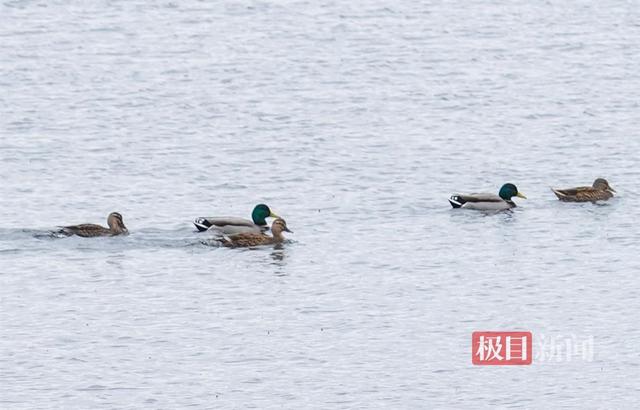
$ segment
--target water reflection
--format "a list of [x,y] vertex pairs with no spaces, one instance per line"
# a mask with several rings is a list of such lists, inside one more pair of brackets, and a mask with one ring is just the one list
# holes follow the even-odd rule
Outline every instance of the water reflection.
[[271,257],[274,262],[272,263],[275,265],[281,266],[285,266],[285,256],[286,258],[285,248],[283,244],[278,244],[274,245],[273,250],[270,254]]

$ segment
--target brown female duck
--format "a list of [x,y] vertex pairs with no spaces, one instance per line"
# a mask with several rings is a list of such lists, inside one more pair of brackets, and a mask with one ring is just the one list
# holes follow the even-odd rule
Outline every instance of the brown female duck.
[[75,235],[82,237],[95,237],[106,236],[127,235],[128,231],[125,225],[124,226],[122,215],[117,212],[113,212],[108,215],[107,222],[109,228],[94,224],[84,224],[68,226],[63,227],[60,232],[61,233],[68,236]]
[[271,228],[272,237],[262,233],[241,233],[225,236],[219,239],[223,246],[230,247],[252,247],[264,245],[268,245],[282,243],[285,239],[282,233],[284,231],[294,233],[288,228],[284,219],[278,218],[273,221]]
[[608,181],[602,178],[596,179],[591,187],[586,186],[564,189],[559,189],[551,188],[560,201],[571,202],[593,202],[601,200],[607,200],[613,197],[613,195],[616,191],[610,187]]

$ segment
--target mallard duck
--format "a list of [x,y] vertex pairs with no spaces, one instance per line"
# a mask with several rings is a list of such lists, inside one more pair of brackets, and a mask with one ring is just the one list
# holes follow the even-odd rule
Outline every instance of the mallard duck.
[[205,231],[210,229],[224,235],[231,235],[239,233],[261,233],[269,230],[266,220],[267,217],[278,218],[276,214],[272,212],[268,206],[264,204],[260,204],[255,206],[252,212],[252,221],[247,219],[234,217],[199,217],[193,223],[200,232]]
[[593,202],[601,200],[607,200],[613,197],[613,195],[616,191],[610,187],[608,181],[603,178],[597,178],[591,187],[586,186],[564,189],[559,189],[551,188],[560,201],[571,202]]
[[508,183],[503,185],[497,195],[485,193],[461,194],[455,194],[450,197],[449,201],[453,208],[461,208],[478,210],[497,211],[504,210],[516,207],[516,205],[511,198],[515,196],[526,199],[526,196],[519,192],[517,188],[514,184]]
[[76,235],[82,237],[90,237],[109,236],[124,235],[128,235],[128,230],[124,224],[123,219],[121,214],[117,212],[113,212],[108,215],[107,222],[109,228],[94,224],[84,224],[61,227],[63,228],[58,232],[67,236]]
[[284,219],[278,218],[273,221],[271,228],[272,237],[262,233],[240,233],[232,235],[227,235],[218,239],[224,247],[251,247],[281,243],[286,239],[282,234],[283,231],[294,233],[290,230],[289,230]]

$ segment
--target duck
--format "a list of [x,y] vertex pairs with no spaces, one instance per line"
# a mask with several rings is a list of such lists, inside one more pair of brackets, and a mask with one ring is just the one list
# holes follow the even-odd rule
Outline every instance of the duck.
[[271,230],[272,236],[267,235],[263,232],[259,233],[250,233],[248,232],[222,236],[218,240],[223,246],[232,248],[241,247],[252,247],[282,243],[285,239],[282,232],[294,233],[287,227],[286,221],[281,218],[276,218],[271,225]]
[[450,197],[449,201],[453,208],[459,208],[490,211],[500,211],[510,209],[516,207],[516,203],[511,200],[513,196],[526,199],[526,196],[519,192],[516,186],[511,183],[505,183],[500,189],[498,195],[486,193],[460,194],[455,194]]
[[617,192],[611,187],[606,179],[602,178],[597,178],[590,187],[588,186],[583,186],[565,189],[561,189],[551,188],[551,189],[560,201],[569,202],[595,202],[601,200],[607,200],[613,197],[613,194]]
[[113,212],[108,215],[107,220],[108,228],[95,224],[85,224],[66,226],[61,228],[60,233],[66,236],[70,236],[74,235],[82,237],[97,237],[112,236],[125,235],[129,234],[128,230],[124,224],[122,215],[117,212]]
[[264,204],[259,204],[254,207],[251,215],[253,220],[234,217],[200,217],[194,220],[194,224],[200,232],[209,230],[213,230],[222,235],[231,235],[241,233],[252,233],[259,234],[269,230],[266,220],[266,218],[279,218],[279,216],[272,212],[270,208]]

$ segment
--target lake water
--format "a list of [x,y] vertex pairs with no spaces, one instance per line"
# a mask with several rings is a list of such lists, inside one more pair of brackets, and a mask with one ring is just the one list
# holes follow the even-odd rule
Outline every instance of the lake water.
[[[640,362],[638,225],[640,128],[640,9],[635,1],[570,2],[480,1],[458,2],[146,1],[2,1],[0,3],[0,408],[404,408],[552,407],[635,408],[640,392]],[[284,217],[294,232],[285,245],[254,250],[233,250],[205,246],[191,223],[195,217],[221,214],[248,217],[254,205],[262,201]],[[471,365],[471,332],[479,330],[526,330],[534,333],[534,352],[542,354],[541,340],[590,342],[592,357],[551,355],[534,358],[532,366],[487,367]],[[494,215],[451,209],[446,199],[454,192],[496,191],[510,181],[529,197],[513,211]],[[128,237],[50,239],[38,235],[57,226],[87,222],[104,224],[110,211],[120,211],[131,233]],[[590,184],[597,177],[606,177],[619,195],[605,204],[568,204],[557,201],[549,188]]]

